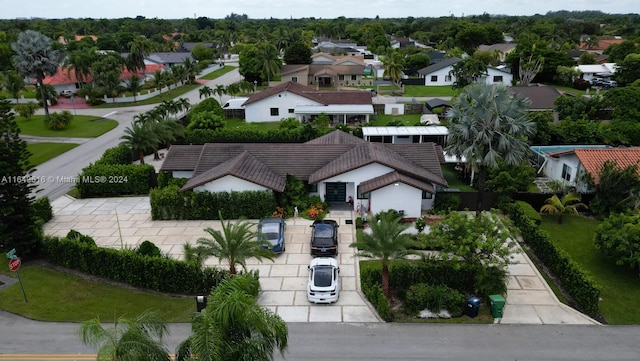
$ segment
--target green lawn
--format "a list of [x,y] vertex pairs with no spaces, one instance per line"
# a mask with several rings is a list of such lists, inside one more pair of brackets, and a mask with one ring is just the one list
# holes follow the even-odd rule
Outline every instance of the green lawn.
[[563,224],[558,224],[555,216],[543,215],[542,229],[548,232],[556,245],[568,253],[573,260],[590,273],[595,280],[602,288],[600,311],[605,320],[611,324],[640,324],[640,311],[638,307],[640,296],[640,280],[637,273],[627,268],[616,266],[615,262],[604,257],[600,253],[595,247],[593,241],[594,233],[599,221],[578,216],[563,216]]
[[401,121],[403,125],[408,126],[414,126],[419,124],[421,116],[421,114],[416,114],[394,115],[378,114],[375,119],[370,118],[369,125],[374,126],[387,126],[391,122],[397,121]]
[[452,97],[456,95],[460,90],[454,89],[450,86],[433,86],[411,85],[407,85],[403,96],[408,97]]
[[234,128],[246,128],[264,130],[278,129],[280,125],[280,122],[256,122],[248,123],[244,121],[246,120],[240,119],[226,119],[225,122],[226,122],[225,127],[229,129]]
[[200,78],[200,79],[211,80],[215,79],[229,72],[233,71],[236,67],[226,65],[222,68],[214,71]]
[[[19,94],[18,98],[21,98],[23,95],[25,99],[29,99],[33,101],[35,101],[36,93],[36,88],[33,86],[27,86],[25,90],[20,91]],[[0,90],[0,97],[4,96],[8,98],[9,99],[15,99],[10,93],[5,90]]]
[[462,192],[477,192],[477,190],[470,186],[469,186],[468,182],[458,178],[458,172],[454,169],[455,165],[453,164],[446,164],[441,166],[442,171],[444,176],[447,181],[449,188],[458,188]]
[[28,150],[33,154],[29,157],[29,161],[32,166],[36,166],[45,162],[71,149],[75,148],[79,144],[69,143],[60,143],[44,142],[42,143],[32,143],[27,145]]
[[22,133],[28,135],[48,137],[61,137],[90,138],[97,137],[116,127],[118,123],[114,120],[105,120],[99,117],[78,115],[74,116],[69,126],[63,130],[52,130],[47,128],[44,124],[44,115],[35,115],[29,120],[19,116],[16,119],[20,128]]
[[[178,297],[145,292],[89,280],[57,271],[45,267],[32,265],[24,265],[20,270],[20,274],[29,303],[25,302],[18,283],[0,291],[0,309],[32,319],[46,321],[81,322],[98,316],[102,320],[106,322],[113,321],[115,317],[125,314],[133,318],[147,309],[156,309],[162,314],[164,322],[189,322],[196,306],[194,297]],[[1,271],[1,273],[15,277],[15,272]]]
[[[582,95],[586,95],[586,91],[584,90],[579,90],[571,87],[558,85],[549,85],[558,89],[559,90],[567,92],[578,96]],[[591,94],[595,94],[595,91],[590,91]]]
[[163,93],[150,98],[143,100],[138,100],[137,102],[133,102],[115,103],[109,102],[93,107],[96,108],[113,108],[134,106],[156,104],[160,103],[166,100],[173,100],[174,98],[178,98],[182,95],[201,86],[198,82],[193,84],[188,84],[178,87],[173,86],[170,90],[162,92]]

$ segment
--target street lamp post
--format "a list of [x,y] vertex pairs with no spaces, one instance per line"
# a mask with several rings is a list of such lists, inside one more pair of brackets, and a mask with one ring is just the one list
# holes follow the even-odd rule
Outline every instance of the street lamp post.
[[253,85],[254,83],[254,93],[256,92],[257,88],[257,80],[254,80]]

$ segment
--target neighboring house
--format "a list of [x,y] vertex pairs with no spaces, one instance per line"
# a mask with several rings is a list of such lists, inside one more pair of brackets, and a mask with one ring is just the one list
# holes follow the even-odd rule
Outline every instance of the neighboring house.
[[565,93],[552,86],[537,85],[539,86],[517,86],[509,88],[511,92],[519,94],[529,99],[530,103],[528,110],[531,111],[555,111],[555,100],[562,95],[572,95],[569,93]]
[[[622,169],[632,166],[638,166],[637,172],[640,177],[640,148],[604,148],[602,149],[576,149],[574,153],[579,162],[577,174],[589,174],[593,180],[595,184],[599,184],[599,175],[604,165],[608,161],[613,161]],[[580,183],[581,180],[578,176],[578,191],[590,191],[585,183]]]
[[337,57],[324,53],[312,54],[312,64],[289,64],[282,66],[280,73],[281,82],[293,82],[305,85],[310,85],[320,87],[337,87],[343,85],[347,85],[360,84],[364,73],[365,67],[364,59],[360,56],[343,56]]
[[586,81],[589,81],[595,78],[611,78],[615,74],[616,70],[616,63],[605,63],[603,64],[583,65],[579,65],[574,68],[580,72],[580,78]]
[[415,47],[424,49],[428,49],[432,47],[422,44],[416,40],[408,37],[392,37],[390,42],[390,46],[395,49],[409,47]]
[[534,146],[530,147],[533,155],[533,163],[536,164],[538,174],[542,175],[552,180],[565,182],[574,187],[578,186],[581,166],[580,161],[576,155],[576,151],[589,150],[594,150],[609,149],[608,145],[557,145],[553,146]]
[[[59,67],[57,73],[53,76],[46,76],[43,81],[44,84],[53,86],[56,92],[60,94],[64,90],[71,90],[74,94],[82,86],[76,77],[74,71],[66,68]],[[149,80],[151,75],[157,70],[164,71],[164,66],[160,64],[145,64],[145,71],[138,71],[136,75],[143,79]],[[128,79],[132,77],[133,73],[124,68],[120,74],[121,84],[125,86]],[[89,83],[93,83],[93,79],[90,75],[84,82]]]
[[509,43],[497,43],[499,44],[485,45],[480,45],[477,50],[484,51],[494,52],[498,54],[500,62],[504,63],[508,54],[515,50],[517,44]]
[[588,41],[582,41],[579,47],[580,49],[595,53],[600,54],[610,46],[614,44],[620,44],[626,40],[620,38],[606,39],[602,38],[598,39],[598,43],[591,45],[586,42]]
[[267,145],[258,143],[211,143],[203,145],[172,145],[160,170],[170,173],[175,177],[190,178],[181,190],[199,192],[264,191],[285,192],[286,176],[290,174],[309,185],[309,194],[320,196],[323,201],[344,203],[353,198],[353,210],[369,209],[372,214],[392,209],[402,212],[407,217],[419,217],[424,209],[432,208],[436,186],[447,187],[440,165],[444,159],[442,149],[433,143],[409,144],[386,144],[370,143],[341,131],[336,131],[305,143],[271,143]]
[[421,126],[377,127],[370,126],[362,127],[363,137],[365,141],[380,143],[399,144],[428,143],[434,143],[444,148],[446,146],[449,132],[446,126],[431,125],[429,126]]
[[[453,66],[463,60],[456,57],[448,58],[417,71],[422,79],[423,77],[425,86],[441,86],[448,85],[452,86],[456,81],[456,77],[449,73],[453,70]],[[506,70],[492,67],[487,67],[487,73],[476,80],[477,83],[494,84],[501,83],[507,86],[511,86],[513,78],[512,74]]]
[[323,53],[341,55],[341,54],[356,55],[363,55],[366,51],[366,46],[359,46],[355,43],[336,43],[329,41],[322,41],[317,45],[312,48],[313,53]]
[[427,67],[417,70],[421,78],[424,78],[424,85],[430,86],[434,86],[453,85],[455,81],[455,77],[449,74],[453,69],[453,65],[463,60],[456,57],[451,58],[447,58],[441,61]]
[[332,123],[365,123],[369,121],[369,116],[374,113],[370,92],[357,90],[345,91],[319,91],[313,88],[293,82],[286,82],[257,93],[251,96],[243,105],[245,109],[245,121],[250,122],[276,122],[286,118],[293,117],[304,123],[311,121],[318,115],[323,113],[328,115]]
[[201,44],[206,47],[209,48],[213,49],[217,49],[217,44],[213,42],[183,42],[177,47],[176,52],[180,52],[191,53],[196,45]]
[[71,39],[66,38],[63,36],[59,36],[58,41],[58,42],[62,44],[66,44],[71,40],[79,41],[84,38],[87,37],[91,38],[94,42],[97,41],[98,37],[95,35],[76,35]]
[[[572,59],[576,64],[579,62],[580,58],[583,54],[588,53],[588,51],[583,49],[572,49],[574,50],[570,50],[566,53],[568,57],[572,58]],[[603,54],[593,53],[595,57],[596,61],[596,64],[602,64],[607,62],[608,56],[608,55]]]
[[160,64],[168,68],[172,67],[175,65],[180,65],[184,63],[185,59],[190,58],[195,63],[196,61],[191,52],[156,52],[148,55],[145,60],[153,63]]

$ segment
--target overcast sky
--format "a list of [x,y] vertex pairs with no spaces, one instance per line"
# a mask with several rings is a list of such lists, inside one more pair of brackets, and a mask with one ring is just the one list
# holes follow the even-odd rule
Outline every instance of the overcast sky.
[[16,0],[0,0],[0,18],[6,19],[23,18],[117,18],[143,16],[147,18],[180,19],[190,17],[206,17],[216,19],[223,18],[231,13],[245,14],[254,19],[272,18],[335,18],[341,16],[356,18],[372,18],[378,15],[382,18],[435,17],[452,15],[461,16],[487,13],[491,14],[524,15],[544,14],[549,11],[566,10],[598,10],[612,14],[639,13],[640,7],[638,0],[461,0],[430,1],[408,0],[222,0]]

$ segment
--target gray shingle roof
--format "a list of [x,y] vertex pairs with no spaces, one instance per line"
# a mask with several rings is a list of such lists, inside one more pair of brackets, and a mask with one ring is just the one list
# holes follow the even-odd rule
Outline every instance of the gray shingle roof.
[[418,73],[424,76],[432,73],[439,70],[446,68],[455,64],[461,61],[462,61],[462,59],[455,57],[451,57],[453,58],[448,58],[427,67],[418,70]]
[[191,171],[196,168],[200,155],[204,146],[202,145],[172,145],[169,150],[161,167],[161,171]]

